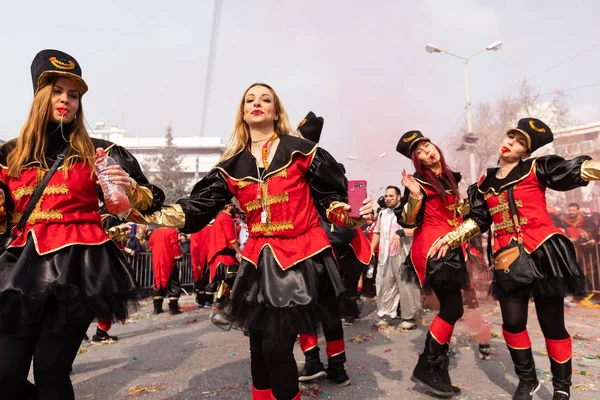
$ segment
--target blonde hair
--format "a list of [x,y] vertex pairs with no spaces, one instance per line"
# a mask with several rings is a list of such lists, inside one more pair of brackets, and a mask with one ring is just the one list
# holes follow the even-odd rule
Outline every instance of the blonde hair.
[[300,135],[292,129],[290,124],[288,115],[285,110],[278,95],[270,86],[264,83],[254,83],[245,90],[240,102],[232,135],[228,140],[225,150],[220,160],[223,161],[228,159],[243,151],[250,139],[250,130],[249,126],[244,119],[244,114],[245,98],[249,90],[254,87],[259,86],[265,87],[271,91],[273,95],[275,110],[278,120],[274,122],[274,132],[281,136],[287,135],[291,134],[295,136]]
[[[34,97],[30,112],[13,149],[7,156],[8,176],[19,178],[22,169],[29,163],[36,163],[47,169],[49,168],[45,158],[47,126],[50,121],[52,89],[55,79],[37,91]],[[64,171],[65,175],[79,159],[83,159],[93,171],[95,154],[93,144],[85,128],[83,110],[80,96],[80,103],[69,139],[71,147],[64,162]]]

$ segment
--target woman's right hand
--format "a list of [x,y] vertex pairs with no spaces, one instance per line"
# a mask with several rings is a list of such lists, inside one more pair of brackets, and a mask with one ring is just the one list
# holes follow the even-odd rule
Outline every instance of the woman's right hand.
[[442,238],[438,239],[431,248],[427,256],[427,260],[428,259],[436,257],[438,260],[444,257],[447,253],[449,249],[449,246],[446,239],[442,237]]
[[409,173],[408,174],[404,168],[402,171],[402,177],[401,184],[408,189],[413,196],[413,197],[418,198],[420,195],[420,187],[418,183],[414,178],[412,174]]

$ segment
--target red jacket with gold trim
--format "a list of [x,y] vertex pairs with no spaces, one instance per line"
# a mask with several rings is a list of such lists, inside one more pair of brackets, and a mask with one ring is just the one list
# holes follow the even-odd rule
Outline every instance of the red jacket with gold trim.
[[183,255],[179,246],[177,229],[172,228],[159,228],[151,233],[149,240],[149,246],[152,251],[152,257],[155,285],[157,289],[165,288],[171,273],[176,264],[176,260],[180,259]]
[[237,243],[237,238],[235,230],[235,223],[232,216],[226,212],[222,212],[216,217],[210,232],[210,238],[208,248],[207,258],[210,269],[210,281],[211,283],[216,273],[217,267],[219,263],[228,266],[238,265],[239,264],[235,256],[235,252],[232,246]]
[[209,224],[200,231],[190,235],[190,251],[192,268],[194,280],[196,282],[202,278],[205,269],[207,265],[207,259],[211,232],[213,224]]
[[[10,247],[24,247],[30,235],[33,239],[37,253],[41,255],[50,253],[71,245],[98,245],[111,240],[103,228],[100,215],[99,198],[102,199],[101,191],[96,183],[96,174],[82,161],[75,163],[65,176],[63,165],[54,173],[45,188],[41,197],[29,218],[22,233],[11,243]],[[33,163],[22,169],[19,177],[9,177],[6,162],[7,156],[14,147],[15,141],[9,141],[0,148],[0,186],[5,192],[9,219],[0,218],[0,234],[17,225],[35,190],[47,172],[45,168]],[[104,140],[91,139],[95,147],[111,148],[108,154],[123,167],[138,184],[149,187],[154,197],[148,211],[159,209],[165,198],[161,190],[149,184],[134,157],[124,149]],[[50,156],[56,156],[60,149]]]
[[[432,185],[427,182],[425,176],[415,172],[414,177],[420,185],[423,198],[414,226],[407,225],[401,218],[397,218],[401,224],[408,227],[416,227],[413,236],[413,242],[409,256],[412,264],[417,274],[421,285],[424,283],[427,269],[427,255],[431,248],[438,238],[453,230],[463,219],[460,215],[461,199],[456,197],[450,190],[446,191],[446,201],[437,193]],[[400,206],[395,211],[398,216],[404,205],[408,200],[408,196],[410,192],[406,190]],[[460,173],[454,173],[454,177],[458,185],[462,178]]]
[[508,203],[507,190],[510,186],[514,187],[513,193],[519,214],[525,249],[530,253],[534,251],[547,240],[555,235],[566,235],[554,225],[548,212],[545,193],[547,187],[554,190],[565,191],[589,184],[581,178],[581,166],[583,162],[591,158],[584,156],[578,157],[572,160],[566,160],[558,156],[545,156],[520,162],[509,174],[504,180],[496,178],[497,168],[488,169],[486,173],[481,177],[476,185],[472,185],[469,189],[470,213],[468,217],[474,220],[483,232],[493,225],[494,231],[494,251],[506,246],[513,238],[517,238]]
[[[190,197],[178,201],[186,216],[183,231],[194,231],[208,222],[216,212],[234,196],[238,199],[242,209],[246,214],[249,233],[249,238],[242,252],[243,258],[256,266],[263,247],[269,246],[277,263],[284,270],[331,247],[326,234],[320,226],[315,201],[324,213],[333,201],[347,202],[347,181],[341,169],[333,157],[314,143],[301,138],[286,135],[281,137],[271,164],[262,177],[260,187],[256,161],[249,151],[245,150],[222,162],[195,186]],[[260,221],[263,210],[266,214],[265,222]],[[261,195],[257,196],[258,189]]]

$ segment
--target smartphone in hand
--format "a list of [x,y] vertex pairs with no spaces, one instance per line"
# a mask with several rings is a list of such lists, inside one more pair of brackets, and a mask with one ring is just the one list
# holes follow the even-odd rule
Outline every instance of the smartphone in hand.
[[351,207],[349,214],[350,217],[356,218],[360,217],[360,210],[363,205],[363,201],[367,198],[367,180],[348,180],[348,203]]

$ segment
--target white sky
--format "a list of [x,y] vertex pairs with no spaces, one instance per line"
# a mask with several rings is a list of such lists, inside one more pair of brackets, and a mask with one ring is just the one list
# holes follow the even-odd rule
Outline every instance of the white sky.
[[[463,121],[465,98],[462,61],[443,54],[429,54],[423,49],[428,42],[460,55],[467,56],[500,39],[505,45],[499,52],[485,52],[470,61],[471,98],[474,104],[512,94],[525,77],[545,92],[600,83],[600,30],[597,19],[600,12],[600,1],[458,1],[254,0],[224,0],[206,134],[228,139],[240,97],[248,85],[259,80],[271,84],[281,97],[294,125],[311,109],[326,119],[321,145],[347,166],[349,178],[372,180],[371,188],[398,183],[400,169],[410,164],[394,150],[397,140],[406,130],[419,129],[438,142]],[[117,125],[139,135],[162,136],[167,123],[172,122],[176,137],[199,134],[213,7],[213,0],[143,1],[139,0],[90,2],[76,1],[53,2],[33,0],[5,2],[1,7],[0,46],[3,55],[0,70],[4,78],[0,100],[0,137],[9,138],[17,136],[33,98],[29,68],[32,58],[41,49],[54,48],[66,51],[79,61],[90,90],[82,100],[87,119],[92,128],[98,120]],[[600,121],[599,85],[567,93],[574,120],[583,123]],[[373,163],[370,175],[362,163],[347,161],[348,154],[368,161],[384,151],[389,156]],[[584,55],[565,61],[587,50]]]

